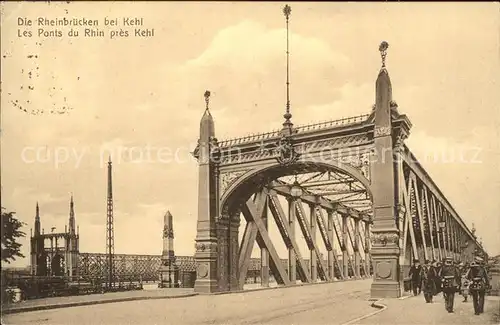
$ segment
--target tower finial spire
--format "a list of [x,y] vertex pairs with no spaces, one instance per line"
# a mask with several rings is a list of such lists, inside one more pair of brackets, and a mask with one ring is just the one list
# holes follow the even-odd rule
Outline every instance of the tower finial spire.
[[69,232],[73,234],[75,233],[75,219],[74,206],[73,193],[71,192],[70,204],[69,221]]
[[35,221],[34,226],[34,234],[36,235],[40,235],[41,226],[39,210],[39,205],[37,200],[36,207]]
[[286,42],[287,40],[286,47],[286,111],[284,115],[285,121],[283,124],[283,129],[291,130],[293,124],[290,119],[291,119],[292,115],[290,112],[290,97],[289,66],[289,18],[291,14],[291,8],[288,4],[283,8],[283,12],[286,19]]
[[383,40],[379,46],[379,50],[381,55],[382,64],[382,68],[384,68],[386,67],[385,63],[387,54],[387,50],[389,46],[388,42],[384,41]]
[[209,110],[209,99],[211,94],[209,90],[206,90],[204,94],[206,106],[206,110]]

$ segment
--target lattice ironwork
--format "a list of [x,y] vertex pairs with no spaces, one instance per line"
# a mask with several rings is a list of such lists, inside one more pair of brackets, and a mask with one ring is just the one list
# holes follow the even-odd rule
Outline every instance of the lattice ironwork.
[[[161,255],[143,255],[121,254],[114,254],[114,261],[115,275],[116,279],[123,278],[131,278],[136,280],[149,281],[153,281],[158,280],[159,274],[159,269],[161,265]],[[108,255],[101,253],[79,253],[79,276],[86,278],[106,278],[108,275]],[[175,264],[177,265],[181,273],[185,273],[196,272],[196,262],[194,257],[186,256],[177,256]],[[252,258],[249,267],[249,271],[260,271],[261,265],[260,259],[256,258]],[[285,258],[282,262],[285,267],[288,264]]]

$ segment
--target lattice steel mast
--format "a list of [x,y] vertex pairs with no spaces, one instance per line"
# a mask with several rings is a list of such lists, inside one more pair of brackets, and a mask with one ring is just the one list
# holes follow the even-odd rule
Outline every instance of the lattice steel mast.
[[112,288],[114,267],[113,262],[114,258],[114,231],[113,208],[112,180],[112,166],[111,157],[109,157],[108,166],[108,180],[107,189],[108,187],[107,196],[107,218],[106,227],[107,231],[106,238],[106,252],[108,260],[108,288]]

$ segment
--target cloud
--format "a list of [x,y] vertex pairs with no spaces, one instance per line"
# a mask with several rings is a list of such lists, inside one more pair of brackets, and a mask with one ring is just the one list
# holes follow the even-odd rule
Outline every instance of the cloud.
[[[242,67],[262,73],[266,73],[269,62],[285,62],[286,38],[286,29],[270,29],[260,22],[245,20],[219,32],[214,38],[208,48],[198,57],[187,62],[186,67],[220,66],[221,65],[228,66],[233,69],[238,69]],[[317,68],[333,65],[345,68],[350,62],[346,55],[333,51],[329,44],[317,38],[307,37],[291,32],[289,37],[290,41],[290,51],[296,64],[300,67],[307,65]]]
[[20,186],[14,189],[12,195],[12,199],[16,200],[23,199],[30,201],[36,200],[40,204],[38,205],[48,204],[66,201],[69,202],[69,195],[65,196],[54,196],[53,194],[45,192],[41,192],[35,188],[25,187]]
[[[182,75],[189,76],[191,89],[198,88],[200,93],[204,87],[212,90],[213,97],[211,106],[227,109],[230,115],[214,114],[217,130],[230,128],[234,130],[236,120],[247,120],[245,127],[261,126],[261,123],[255,123],[259,117],[272,114],[275,126],[279,126],[285,103],[286,59],[285,55],[286,43],[286,31],[282,29],[272,29],[261,23],[245,20],[219,32],[205,50],[196,58],[186,62],[181,71]],[[322,105],[332,101],[340,96],[337,88],[344,84],[352,68],[351,61],[344,54],[334,51],[329,44],[317,38],[291,33],[290,39],[291,53],[291,65],[290,74],[292,107],[299,109],[312,104]],[[225,119],[232,119],[231,126],[225,124]],[[257,132],[257,129],[248,129],[248,132]],[[238,114],[230,113],[238,108]],[[242,98],[249,98],[243,102]]]

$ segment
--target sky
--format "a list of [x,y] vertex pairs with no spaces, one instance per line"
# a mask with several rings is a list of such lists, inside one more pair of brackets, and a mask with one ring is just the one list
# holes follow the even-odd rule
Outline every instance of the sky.
[[[210,109],[214,118],[216,135],[220,140],[280,128],[285,105],[286,37],[283,3],[110,2],[88,3],[9,3],[2,3],[2,37],[1,156],[2,206],[28,224],[24,229],[28,234],[33,225],[36,201],[40,206],[42,226],[48,233],[53,225],[60,232],[68,222],[70,194],[74,196],[76,221],[80,228],[80,252],[105,252],[106,162],[110,153],[113,157],[113,182],[116,253],[143,254],[161,254],[163,216],[168,209],[174,217],[176,255],[193,255],[197,212],[197,164],[189,153],[196,146],[200,120],[205,108],[204,91],[211,90]],[[497,3],[293,3],[290,21],[290,83],[292,120],[296,125],[369,113],[375,100],[375,81],[380,65],[379,43],[384,40],[388,42],[387,68],[391,77],[394,100],[414,125],[406,142],[468,226],[474,225],[487,251],[492,255],[500,253],[500,130],[499,78],[500,74],[500,11]],[[44,33],[59,28],[65,36],[37,36],[39,26],[19,26],[19,17],[36,21],[37,17],[98,19],[104,37],[67,36],[70,27],[46,26]],[[143,28],[154,29],[154,37],[134,36],[134,27],[122,26],[125,17],[143,18]],[[129,37],[110,37],[111,30],[118,34],[120,29],[131,31]],[[104,18],[118,19],[120,26],[103,26]],[[19,259],[11,265],[20,266],[29,264],[27,259]],[[29,255],[27,238],[22,240],[24,254]],[[159,147],[169,157],[158,159]],[[33,37],[23,37],[31,29]],[[153,157],[145,158],[146,152],[152,152]]]

